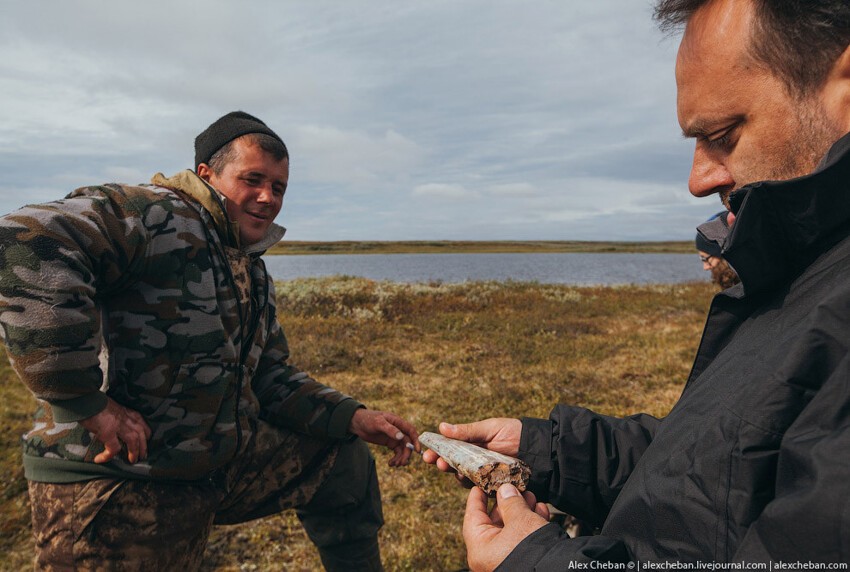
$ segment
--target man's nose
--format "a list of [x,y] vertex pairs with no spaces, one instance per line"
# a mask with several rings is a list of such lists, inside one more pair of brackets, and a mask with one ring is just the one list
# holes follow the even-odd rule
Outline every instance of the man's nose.
[[274,200],[274,191],[271,183],[270,183],[259,186],[256,198],[257,203],[272,203]]
[[716,159],[698,143],[695,148],[692,167],[688,183],[691,194],[697,197],[703,197],[720,192],[735,189],[735,180],[725,165]]

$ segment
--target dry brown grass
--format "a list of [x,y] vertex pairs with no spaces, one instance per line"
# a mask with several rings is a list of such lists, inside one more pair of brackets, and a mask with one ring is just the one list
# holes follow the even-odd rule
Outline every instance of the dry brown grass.
[[[712,291],[710,284],[611,288],[502,283],[403,285],[348,278],[289,281],[279,286],[279,308],[295,361],[325,383],[357,397],[372,408],[395,411],[413,421],[420,430],[434,430],[440,421],[465,422],[493,416],[546,416],[554,403],[565,402],[590,407],[605,414],[623,415],[642,411],[664,416],[677,398],[690,366]],[[458,570],[466,565],[460,532],[465,494],[452,478],[415,459],[407,468],[389,469],[385,451],[372,449],[378,459],[386,522],[380,536],[387,570]],[[320,570],[318,558],[292,513],[213,531],[204,567],[209,570]],[[18,436],[27,428],[31,399],[7,368],[2,371],[2,463],[8,477],[2,483],[2,566],[12,570],[26,567],[32,551],[27,528],[25,487],[19,467]]]

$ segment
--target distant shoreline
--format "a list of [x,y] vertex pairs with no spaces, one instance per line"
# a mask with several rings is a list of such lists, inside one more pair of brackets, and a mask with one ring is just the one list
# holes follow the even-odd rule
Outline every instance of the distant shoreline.
[[692,241],[629,242],[621,241],[601,242],[587,241],[438,241],[330,241],[326,242],[310,241],[283,241],[267,250],[266,255],[344,254],[393,254],[442,253],[689,253],[694,253],[695,249]]

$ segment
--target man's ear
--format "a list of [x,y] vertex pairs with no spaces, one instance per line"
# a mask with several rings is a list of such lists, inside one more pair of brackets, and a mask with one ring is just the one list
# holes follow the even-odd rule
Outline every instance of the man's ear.
[[196,170],[197,175],[202,179],[208,183],[210,183],[210,178],[213,173],[212,169],[210,168],[208,164],[204,163],[200,163]]
[[850,132],[850,45],[844,51],[835,62],[822,88],[822,99],[828,116],[843,128],[844,133]]

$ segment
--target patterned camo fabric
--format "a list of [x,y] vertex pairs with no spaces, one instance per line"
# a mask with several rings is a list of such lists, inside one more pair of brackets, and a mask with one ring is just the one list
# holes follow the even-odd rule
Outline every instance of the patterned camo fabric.
[[[337,456],[339,441],[329,442],[274,429],[259,421],[247,453],[202,487],[138,479],[104,478],[65,484],[29,482],[30,495],[33,500],[33,531],[36,547],[35,568],[39,570],[194,570],[199,567],[212,524],[241,522],[307,503],[326,479]],[[326,522],[337,523],[342,516],[337,512]],[[372,526],[365,531],[373,535],[379,523],[366,523]]]
[[[40,402],[33,429],[24,436],[24,458],[28,479],[64,483],[104,474],[184,480],[201,479],[239,454],[250,436],[251,419],[260,418],[279,426],[318,437],[344,437],[348,418],[358,404],[345,395],[323,386],[287,363],[289,353],[285,336],[275,317],[273,285],[260,258],[227,245],[233,241],[216,230],[210,213],[184,193],[211,192],[193,175],[176,179],[178,183],[194,177],[194,186],[175,190],[157,186],[110,185],[80,188],[61,201],[25,207],[0,219],[0,329],[14,368]],[[90,462],[103,448],[77,423],[105,407],[104,392],[120,403],[141,413],[152,429],[148,460],[131,465],[118,457],[104,467]],[[98,357],[105,345],[106,375]]]

